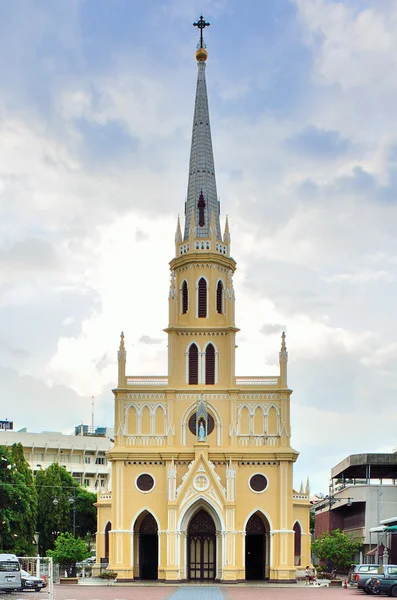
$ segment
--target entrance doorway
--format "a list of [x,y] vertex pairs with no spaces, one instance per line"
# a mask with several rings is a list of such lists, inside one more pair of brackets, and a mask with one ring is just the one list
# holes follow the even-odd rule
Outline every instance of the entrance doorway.
[[143,519],[139,528],[139,578],[145,580],[158,580],[158,531],[157,524],[153,516],[149,512]]
[[246,529],[245,548],[245,564],[246,580],[263,580],[265,577],[266,551],[266,533],[265,526],[261,518],[255,513],[250,518],[247,523]]
[[214,580],[216,575],[216,530],[214,522],[210,515],[204,509],[200,509],[192,518],[189,524],[188,531],[188,578],[191,580]]
[[109,561],[109,533],[111,530],[111,524],[109,521],[106,525],[105,530],[105,538],[104,559],[103,563],[108,563]]

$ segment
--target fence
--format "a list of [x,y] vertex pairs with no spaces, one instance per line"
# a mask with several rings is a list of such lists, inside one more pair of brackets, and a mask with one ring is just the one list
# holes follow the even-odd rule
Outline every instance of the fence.
[[34,594],[34,600],[54,600],[54,571],[52,558],[46,557],[19,557],[21,569],[21,581],[16,580],[16,588],[7,590],[7,600],[21,600],[21,598],[28,600],[30,594]]

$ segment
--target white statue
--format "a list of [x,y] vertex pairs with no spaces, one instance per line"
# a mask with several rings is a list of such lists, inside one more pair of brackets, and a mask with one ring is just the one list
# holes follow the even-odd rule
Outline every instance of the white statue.
[[204,422],[200,422],[198,434],[198,437],[199,441],[205,441],[205,429],[203,423]]

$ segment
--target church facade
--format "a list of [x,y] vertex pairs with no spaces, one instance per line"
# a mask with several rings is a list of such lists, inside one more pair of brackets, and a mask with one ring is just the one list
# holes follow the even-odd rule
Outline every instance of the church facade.
[[283,333],[279,355],[279,376],[238,377],[235,373],[236,324],[233,277],[237,265],[231,254],[231,238],[227,219],[222,233],[220,224],[205,75],[207,55],[202,39],[196,54],[198,71],[184,228],[183,233],[178,219],[175,241],[175,255],[170,264],[168,343],[168,375],[163,377],[127,376],[126,371],[126,352],[122,333],[118,355],[118,384],[115,390],[115,441],[108,455],[112,463],[112,490],[98,493],[97,557],[118,573],[118,580],[154,579],[172,583],[187,580],[213,580],[228,583],[250,580],[295,581],[298,574],[310,561],[309,500],[308,483],[297,492],[293,488],[293,466],[299,454],[290,446],[290,390],[287,384],[287,348]]

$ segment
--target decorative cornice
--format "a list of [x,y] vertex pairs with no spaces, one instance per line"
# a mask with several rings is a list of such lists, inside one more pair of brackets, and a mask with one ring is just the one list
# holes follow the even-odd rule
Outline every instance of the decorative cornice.
[[219,394],[215,393],[213,394],[209,394],[203,393],[205,394],[198,393],[192,394],[194,393],[176,393],[174,397],[178,400],[185,400],[196,401],[203,397],[207,400],[227,399],[231,398],[229,394]]
[[257,400],[261,401],[266,400],[280,400],[280,394],[276,393],[270,393],[266,394],[260,393],[244,393],[238,395],[237,400]]
[[232,258],[219,253],[208,251],[199,251],[195,252],[188,252],[177,257],[170,261],[170,269],[178,272],[193,268],[194,269],[200,269],[223,268],[227,271],[231,270],[234,274],[236,267],[236,261]]
[[196,337],[202,337],[206,336],[217,337],[226,336],[228,332],[214,332],[210,331],[202,332],[197,331],[195,332],[189,331],[185,331],[183,332],[177,332],[178,337],[179,336]]
[[165,400],[167,396],[163,393],[151,393],[127,392],[124,399],[127,400],[153,400],[158,401]]
[[240,329],[234,326],[216,327],[182,327],[172,326],[167,328],[163,330],[167,333],[175,332],[180,336],[224,336],[231,332],[236,333],[240,331]]
[[253,460],[240,460],[242,461],[238,461],[238,465],[241,466],[279,466],[279,461],[273,461]]
[[160,460],[160,461],[143,460],[139,461],[131,461],[125,460],[124,463],[125,466],[130,465],[137,465],[142,466],[140,465],[160,466],[164,466],[165,462]]

